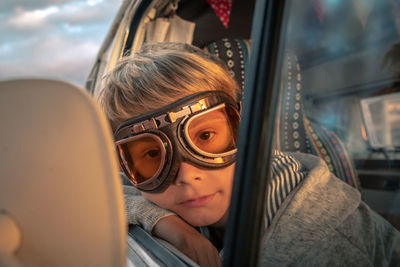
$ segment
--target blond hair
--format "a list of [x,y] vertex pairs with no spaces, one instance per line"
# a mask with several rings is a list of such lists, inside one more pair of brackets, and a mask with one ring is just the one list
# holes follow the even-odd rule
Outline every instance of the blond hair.
[[172,43],[157,43],[144,46],[141,51],[119,61],[113,70],[105,76],[104,87],[98,98],[99,102],[106,114],[113,129],[127,119],[153,111],[167,105],[184,97],[201,91],[218,90],[224,91],[237,100],[240,90],[236,82],[231,76],[223,63],[213,56],[191,45]]

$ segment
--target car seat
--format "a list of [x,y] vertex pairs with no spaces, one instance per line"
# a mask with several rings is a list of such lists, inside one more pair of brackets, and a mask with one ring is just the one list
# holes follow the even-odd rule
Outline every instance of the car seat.
[[[290,52],[286,52],[284,56],[283,68],[281,73],[282,81],[282,89],[280,92],[280,100],[275,130],[275,148],[284,151],[310,153],[320,157],[325,161],[331,171],[339,178],[354,187],[360,190],[360,185],[356,170],[347,150],[340,138],[332,131],[308,118],[304,110],[302,99],[302,90],[300,66],[297,57]],[[231,74],[237,81],[240,87],[244,88],[245,69],[250,55],[250,40],[230,39],[225,38],[208,44],[205,49],[217,56],[225,62]]]

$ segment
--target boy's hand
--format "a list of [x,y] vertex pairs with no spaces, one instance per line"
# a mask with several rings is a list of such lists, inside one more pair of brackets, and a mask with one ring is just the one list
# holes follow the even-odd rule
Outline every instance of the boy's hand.
[[153,229],[153,235],[170,243],[190,258],[201,266],[221,266],[222,262],[217,250],[208,239],[203,236],[195,229],[177,216],[168,216],[159,220]]

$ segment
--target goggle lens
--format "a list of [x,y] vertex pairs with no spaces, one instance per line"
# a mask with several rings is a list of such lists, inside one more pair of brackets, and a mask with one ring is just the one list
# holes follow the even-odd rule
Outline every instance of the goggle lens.
[[120,161],[123,168],[130,174],[128,176],[134,184],[139,184],[144,182],[157,175],[161,172],[165,159],[165,149],[162,142],[159,137],[151,134],[143,134],[131,138],[123,143],[118,145]]
[[222,107],[212,110],[203,114],[193,116],[186,124],[189,142],[193,149],[201,154],[220,154],[226,153],[235,149],[236,147],[236,142],[239,120],[239,116],[236,111],[229,107],[222,106]]

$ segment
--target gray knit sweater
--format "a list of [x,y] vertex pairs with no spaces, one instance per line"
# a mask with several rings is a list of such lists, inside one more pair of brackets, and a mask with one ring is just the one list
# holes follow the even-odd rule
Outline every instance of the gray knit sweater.
[[[263,242],[260,261],[261,266],[388,266],[400,266],[400,233],[384,219],[369,208],[361,199],[358,191],[340,180],[330,173],[324,162],[319,158],[309,155],[297,153],[275,153],[272,166],[272,176],[269,193],[274,184],[285,185],[278,188],[285,193],[267,195],[266,226]],[[131,187],[124,187],[128,223],[141,225],[145,229],[150,232],[158,220],[166,216],[174,215],[174,213],[160,208],[141,197],[136,190]],[[279,202],[275,199],[279,194]],[[287,174],[289,168],[291,173]]]

